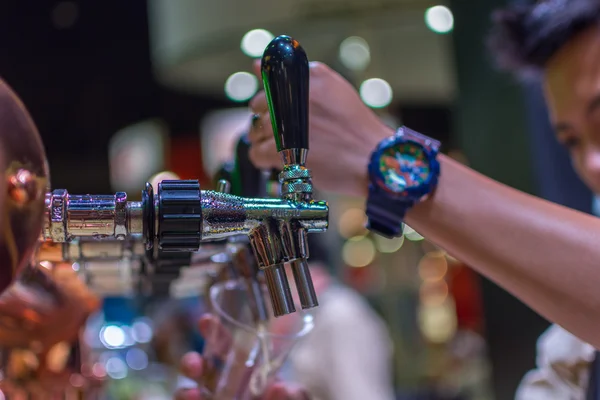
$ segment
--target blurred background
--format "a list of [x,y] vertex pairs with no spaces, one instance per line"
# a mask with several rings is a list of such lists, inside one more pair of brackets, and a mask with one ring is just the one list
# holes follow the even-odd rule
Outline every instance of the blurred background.
[[[252,73],[252,59],[260,56],[273,35],[288,34],[299,40],[311,59],[327,63],[356,85],[364,102],[393,126],[403,124],[443,141],[444,151],[485,174],[517,188],[584,211],[590,211],[592,197],[573,175],[566,156],[550,134],[538,87],[523,87],[493,70],[484,46],[491,11],[504,1],[352,0],[249,1],[223,0],[35,1],[4,0],[0,4],[0,74],[24,100],[39,128],[50,160],[52,186],[78,193],[128,192],[133,201],[150,175],[169,169],[183,178],[196,178],[209,189],[212,175],[230,156],[250,117],[247,102],[261,86]],[[467,399],[511,399],[522,375],[534,366],[535,341],[548,323],[502,290],[409,230],[404,238],[392,241],[369,235],[363,228],[362,201],[323,194],[333,209],[327,241],[333,260],[331,273],[361,293],[385,320],[395,344],[395,385],[399,396],[425,396],[434,387]],[[166,314],[172,316],[168,304],[144,317],[136,314],[130,300],[108,299],[102,313],[89,322],[94,335],[88,340],[101,350],[98,356],[108,374],[122,386],[136,371],[162,367],[147,360],[161,358],[147,350]],[[193,305],[178,305],[182,318],[168,318],[167,326],[189,323],[200,310]],[[180,340],[193,348],[194,335]]]

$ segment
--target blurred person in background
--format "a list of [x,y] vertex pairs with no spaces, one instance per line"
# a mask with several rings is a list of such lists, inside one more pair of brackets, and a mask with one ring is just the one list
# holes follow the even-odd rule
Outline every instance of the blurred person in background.
[[[600,2],[596,0],[550,0],[527,6],[514,6],[495,12],[493,19],[494,26],[489,42],[491,50],[500,67],[523,79],[542,79],[545,98],[556,133],[557,139],[568,151],[575,170],[584,183],[596,194],[600,193]],[[559,399],[585,399],[600,399],[600,393],[597,388],[598,380],[597,354],[593,346],[584,342],[558,325],[553,325],[538,339],[536,369],[529,372],[524,378],[516,394],[516,400]]]
[[[312,311],[315,321],[314,329],[295,347],[282,371],[285,380],[301,384],[308,389],[314,400],[391,400],[395,398],[392,379],[392,361],[393,349],[387,328],[382,320],[360,294],[333,278],[328,270],[328,259],[326,251],[314,237],[309,240],[311,274],[320,305]],[[278,325],[274,327],[283,334],[289,327]],[[290,270],[288,272],[290,285],[294,286],[294,280]],[[292,292],[295,296],[297,291],[292,288]]]

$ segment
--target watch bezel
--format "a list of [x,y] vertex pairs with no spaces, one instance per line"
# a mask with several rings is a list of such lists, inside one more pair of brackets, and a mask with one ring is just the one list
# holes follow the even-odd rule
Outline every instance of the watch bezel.
[[[395,135],[383,140],[372,153],[368,169],[371,181],[370,186],[386,196],[396,199],[403,199],[418,200],[431,192],[431,189],[437,185],[440,167],[437,158],[438,150],[405,136]],[[385,190],[380,186],[386,186],[384,178],[379,168],[379,161],[384,152],[391,148],[406,144],[409,143],[419,146],[422,150],[429,163],[429,174],[427,179],[421,184],[414,187],[410,187],[399,193],[394,193],[390,190]]]

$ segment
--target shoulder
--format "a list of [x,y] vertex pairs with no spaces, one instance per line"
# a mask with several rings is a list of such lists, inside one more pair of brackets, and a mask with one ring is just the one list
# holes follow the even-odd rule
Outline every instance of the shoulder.
[[554,398],[583,398],[589,373],[589,367],[595,356],[595,349],[558,325],[552,325],[540,336],[537,345],[536,369],[527,373],[521,382],[515,398],[519,400],[532,400]]

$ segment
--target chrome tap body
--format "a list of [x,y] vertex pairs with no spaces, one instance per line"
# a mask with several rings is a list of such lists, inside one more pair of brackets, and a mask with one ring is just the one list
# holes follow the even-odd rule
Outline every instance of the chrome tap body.
[[85,261],[119,259],[128,255],[132,257],[149,257],[154,260],[169,253],[199,251],[205,242],[212,242],[241,235],[249,236],[259,268],[264,270],[267,280],[287,281],[282,271],[284,262],[292,262],[307,255],[303,232],[324,232],[328,225],[328,205],[324,202],[308,202],[289,199],[251,199],[215,191],[201,190],[198,181],[164,181],[159,184],[158,194],[153,195],[153,188],[147,183],[142,202],[128,202],[124,193],[112,195],[71,195],[65,190],[56,190],[47,196],[45,221],[43,233],[44,242],[40,249],[39,259],[50,261]]

